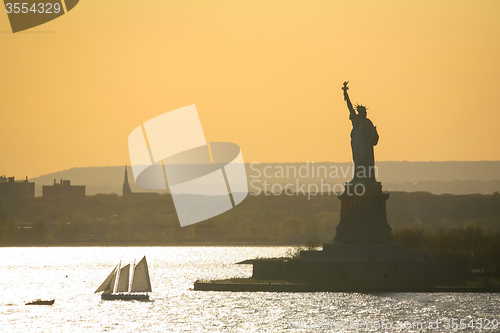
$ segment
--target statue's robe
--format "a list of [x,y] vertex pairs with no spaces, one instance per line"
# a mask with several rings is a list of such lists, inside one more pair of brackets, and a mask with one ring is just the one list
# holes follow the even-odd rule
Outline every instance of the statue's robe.
[[352,122],[353,128],[351,132],[351,143],[354,165],[355,163],[355,171],[354,180],[365,177],[371,180],[375,180],[374,157],[374,152],[373,147],[378,143],[379,137],[376,129],[373,124],[368,118],[360,116],[354,112],[351,112],[350,119]]

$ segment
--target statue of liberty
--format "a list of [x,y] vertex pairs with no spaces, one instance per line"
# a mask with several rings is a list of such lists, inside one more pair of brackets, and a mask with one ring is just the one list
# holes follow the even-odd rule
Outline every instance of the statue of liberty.
[[353,127],[350,135],[353,159],[355,165],[353,182],[375,182],[374,150],[373,146],[377,145],[379,138],[376,128],[373,124],[367,117],[366,106],[356,104],[356,111],[355,111],[347,93],[348,87],[347,88],[348,81],[343,83],[344,99],[347,103],[350,114],[349,120],[350,119]]

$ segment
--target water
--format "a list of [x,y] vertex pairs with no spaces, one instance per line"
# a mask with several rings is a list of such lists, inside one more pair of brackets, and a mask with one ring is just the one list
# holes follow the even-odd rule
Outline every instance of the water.
[[[500,294],[446,293],[384,293],[370,294],[348,293],[288,293],[204,292],[191,290],[196,279],[218,279],[234,277],[247,277],[251,275],[251,265],[234,265],[237,261],[257,257],[271,257],[283,255],[289,248],[276,247],[56,247],[52,248],[1,248],[0,275],[0,331],[5,332],[341,332],[479,332],[500,331],[491,324],[485,330],[486,320],[500,320]],[[120,260],[125,263],[140,259],[143,255],[147,256],[153,290],[150,302],[128,301],[101,301],[100,294],[92,294]],[[37,298],[57,300],[53,306],[24,306],[26,302]],[[446,329],[447,321],[465,319],[464,323],[475,326],[462,329]],[[438,329],[429,328],[429,322],[437,321]],[[353,326],[358,319],[359,327]],[[481,330],[479,320],[483,320]]]

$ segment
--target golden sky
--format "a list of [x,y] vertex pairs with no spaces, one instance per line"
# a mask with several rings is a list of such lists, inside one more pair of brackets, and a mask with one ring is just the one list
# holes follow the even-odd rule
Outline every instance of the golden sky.
[[351,127],[341,89],[342,81],[349,80],[351,101],[369,106],[368,116],[377,127],[381,139],[374,152],[377,160],[443,161],[448,160],[500,160],[500,35],[500,0],[407,1],[265,0],[191,1],[145,0],[84,0],[68,14],[35,28],[12,35],[6,13],[0,13],[0,80],[1,144],[0,174],[31,177],[75,167],[130,164],[126,139],[133,129],[153,117],[186,105],[196,104],[207,141],[227,141],[239,144],[246,162],[351,161],[349,132]]

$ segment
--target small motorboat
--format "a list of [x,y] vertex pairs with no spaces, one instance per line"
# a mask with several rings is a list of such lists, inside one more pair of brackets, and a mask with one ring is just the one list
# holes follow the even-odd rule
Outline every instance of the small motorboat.
[[25,305],[53,305],[55,301],[55,299],[51,300],[44,300],[38,299],[31,302],[25,303]]

